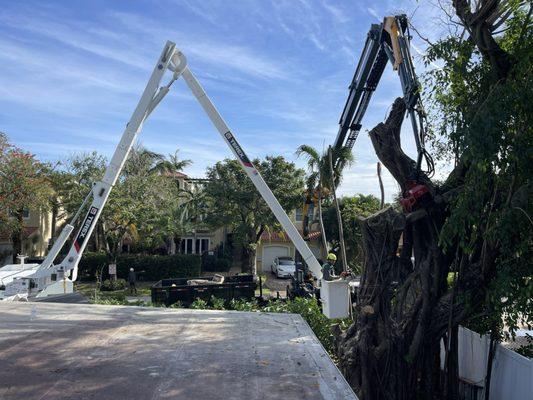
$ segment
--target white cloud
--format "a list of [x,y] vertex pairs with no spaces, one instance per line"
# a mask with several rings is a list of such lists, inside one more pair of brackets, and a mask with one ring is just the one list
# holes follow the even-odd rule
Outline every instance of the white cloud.
[[367,9],[368,13],[374,17],[377,21],[381,23],[383,20],[383,16],[381,16],[377,13],[376,9],[375,11],[372,7],[367,7]]
[[339,7],[333,5],[325,1],[322,1],[322,5],[327,12],[332,16],[337,23],[344,23],[348,21],[349,21],[349,17],[345,14],[347,13]]
[[[281,154],[303,167],[305,162],[294,155],[297,146],[305,143],[322,149],[334,140],[351,79],[370,24],[382,20],[381,10],[400,6],[410,10],[419,3],[370,2],[345,5],[322,1],[224,2],[208,5],[190,0],[162,0],[145,8],[138,3],[130,3],[127,8],[112,2],[91,11],[91,15],[81,15],[72,5],[22,7],[14,3],[0,11],[0,123],[19,145],[26,146],[46,158],[65,155],[69,152],[96,149],[110,155],[139,97],[155,59],[167,39],[174,40],[189,58],[189,64],[251,157]],[[144,145],[163,154],[181,148],[181,156],[196,161],[187,173],[193,176],[203,176],[206,166],[231,155],[229,150],[180,79],[150,119],[140,137]],[[397,74],[388,68],[365,116],[363,130],[354,149],[357,162],[346,174],[340,193],[346,195],[361,192],[379,194],[375,166],[376,158],[366,131],[384,119],[394,97],[401,95]],[[407,153],[413,154],[414,146],[408,122],[401,137]],[[383,172],[389,201],[398,189],[389,173]],[[427,8],[421,6],[415,17],[422,22]],[[414,37],[416,49],[423,51],[424,45]]]
[[268,59],[246,47],[217,41],[211,38],[197,37],[192,33],[161,27],[157,22],[135,14],[119,12],[109,12],[111,16],[130,31],[150,35],[150,42],[162,41],[164,37],[170,40],[177,40],[177,45],[186,55],[221,68],[228,67],[249,75],[262,78],[288,79],[287,72],[282,68],[281,63]]

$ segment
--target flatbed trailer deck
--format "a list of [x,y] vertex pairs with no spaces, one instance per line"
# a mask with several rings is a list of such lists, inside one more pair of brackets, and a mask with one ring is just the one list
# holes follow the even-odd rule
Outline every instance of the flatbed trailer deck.
[[125,399],[267,399],[356,399],[354,394],[307,324],[299,315],[221,311],[73,304],[29,303],[0,303],[0,400]]

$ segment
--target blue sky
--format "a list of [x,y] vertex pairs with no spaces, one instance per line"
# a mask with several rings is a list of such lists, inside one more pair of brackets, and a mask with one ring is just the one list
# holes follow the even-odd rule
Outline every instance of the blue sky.
[[[110,157],[135,106],[166,40],[172,40],[187,55],[190,68],[195,73],[250,157],[280,154],[304,167],[304,161],[296,159],[294,152],[300,144],[310,144],[320,149],[333,142],[355,67],[370,25],[393,13],[406,12],[422,33],[434,36],[439,24],[434,18],[439,11],[425,1],[357,1],[335,2],[304,0],[270,1],[203,1],[181,0],[125,1],[0,1],[0,131],[6,132],[12,142],[48,161],[65,160],[71,153],[96,150]],[[146,123],[139,139],[143,146],[166,155],[179,148],[182,157],[192,159],[195,163],[185,171],[191,176],[202,177],[207,166],[232,155],[181,80]],[[375,168],[376,158],[366,131],[385,118],[393,98],[401,93],[397,76],[389,66],[365,116],[363,130],[354,149],[356,164],[347,171],[340,193],[344,195],[379,192]],[[399,189],[387,172],[385,178],[387,199],[392,198]],[[414,146],[408,124],[404,124],[405,151],[413,155]],[[420,54],[425,45],[415,37],[413,54],[420,73]]]

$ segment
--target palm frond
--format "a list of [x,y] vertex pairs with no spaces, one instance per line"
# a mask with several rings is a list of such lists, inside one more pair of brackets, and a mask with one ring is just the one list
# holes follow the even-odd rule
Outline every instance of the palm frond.
[[307,158],[308,162],[308,166],[310,170],[312,170],[317,167],[320,163],[320,159],[321,157],[319,153],[316,149],[309,145],[303,145],[299,146],[295,153],[296,153],[297,157],[299,157],[303,155]]

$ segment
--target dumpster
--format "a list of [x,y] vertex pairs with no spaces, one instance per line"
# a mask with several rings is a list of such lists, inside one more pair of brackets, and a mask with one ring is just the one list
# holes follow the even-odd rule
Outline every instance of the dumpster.
[[198,298],[208,302],[213,296],[222,299],[227,303],[234,299],[243,299],[250,300],[254,298],[257,284],[254,281],[253,275],[239,275],[223,277],[220,275],[216,275],[209,277],[187,278],[164,279],[153,285],[151,289],[151,301],[155,304],[165,304],[167,307],[180,301],[184,306],[188,306]]

